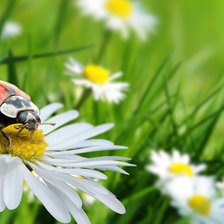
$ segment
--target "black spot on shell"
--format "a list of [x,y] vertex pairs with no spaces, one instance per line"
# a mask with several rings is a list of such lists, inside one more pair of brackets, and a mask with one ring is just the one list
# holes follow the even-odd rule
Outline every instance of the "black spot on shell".
[[30,105],[30,101],[24,98],[25,99],[21,99],[21,101],[25,106],[29,107]]
[[31,107],[30,102],[30,101],[24,98],[10,97],[8,98],[4,101],[4,103],[13,105],[14,106],[17,108],[30,107]]

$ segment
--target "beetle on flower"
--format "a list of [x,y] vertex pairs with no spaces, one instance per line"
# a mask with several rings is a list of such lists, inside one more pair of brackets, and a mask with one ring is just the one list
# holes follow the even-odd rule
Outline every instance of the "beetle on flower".
[[[124,170],[117,166],[132,166],[132,165],[118,160],[127,160],[127,158],[114,156],[110,156],[87,158],[80,155],[84,153],[107,150],[111,150],[126,149],[126,147],[114,145],[112,142],[100,139],[89,139],[106,131],[112,128],[113,124],[106,124],[95,127],[87,123],[79,123],[62,126],[78,117],[78,112],[73,110],[48,118],[59,109],[63,105],[56,103],[47,106],[40,110],[40,119],[49,123],[55,123],[55,126],[43,126],[34,132],[35,141],[31,140],[28,130],[23,130],[23,135],[17,135],[18,131],[14,128],[14,124],[9,126],[4,129],[5,133],[11,138],[12,142],[11,149],[7,151],[4,144],[0,145],[0,211],[3,211],[6,207],[11,210],[16,208],[20,203],[23,191],[23,185],[24,179],[29,189],[33,192],[46,208],[58,221],[66,223],[71,221],[70,213],[78,224],[86,224],[90,222],[86,214],[82,209],[82,202],[76,191],[78,189],[97,199],[116,212],[121,214],[125,213],[125,208],[112,193],[91,178],[102,179],[108,179],[104,174],[94,169],[105,170],[110,170],[127,174]],[[0,142],[4,142],[5,138],[0,135]],[[76,175],[84,178],[77,178]],[[35,176],[31,171],[35,171]]]

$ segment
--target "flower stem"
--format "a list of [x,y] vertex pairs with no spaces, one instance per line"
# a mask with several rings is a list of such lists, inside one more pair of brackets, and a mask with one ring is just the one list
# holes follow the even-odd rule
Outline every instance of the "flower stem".
[[[112,32],[110,30],[106,30],[100,46],[99,49],[99,50],[95,59],[95,64],[99,64],[100,63],[102,59],[104,54],[105,54],[109,41],[110,41]],[[86,89],[82,94],[82,95],[75,108],[77,110],[79,110],[81,107],[91,94],[92,90],[90,89]]]
[[82,95],[80,99],[75,107],[76,110],[79,110],[80,108],[88,98],[90,95],[92,91],[90,88],[86,89],[82,94]]
[[112,32],[110,30],[106,30],[105,32],[105,36],[104,34],[101,44],[99,48],[99,50],[95,59],[95,63],[98,64],[101,62],[102,58],[106,51],[107,47],[112,35]]

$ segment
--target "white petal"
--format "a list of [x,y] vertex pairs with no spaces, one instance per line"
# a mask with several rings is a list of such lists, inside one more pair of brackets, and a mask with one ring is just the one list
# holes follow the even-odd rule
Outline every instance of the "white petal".
[[[96,147],[90,147],[79,149],[71,150],[67,151],[51,152],[53,153],[49,152],[49,155],[56,155],[54,156],[59,155],[57,156],[61,155],[65,155],[80,154],[90,152],[104,151],[109,150],[116,150],[127,149],[127,147],[121,146],[107,146],[109,147],[103,146],[103,147],[98,146]],[[50,151],[50,149],[54,150],[53,146],[52,148],[48,149],[47,151],[49,150]]]
[[45,207],[54,218],[61,222],[68,223],[71,219],[70,215],[67,210],[63,205],[61,201],[57,196],[57,195],[52,192],[45,184],[40,181],[26,168],[24,164],[20,164],[20,167],[23,173],[23,178],[24,176],[25,181],[31,190],[38,198],[43,204]]
[[110,193],[107,195],[102,195],[98,193],[97,192],[95,198],[100,201],[112,210],[116,212],[116,213],[123,214],[126,212],[125,207],[123,205],[114,195]]
[[[90,180],[77,178],[70,176],[53,172],[51,176],[54,178],[64,181],[78,188],[82,191],[86,192],[86,193],[100,201],[110,208],[116,212],[121,214],[125,213],[125,209],[124,207],[118,199],[110,192],[105,188],[99,184],[95,182]],[[51,171],[45,171],[48,172],[50,174]]]
[[59,144],[67,139],[69,139],[80,133],[81,133],[93,128],[93,126],[87,123],[76,123],[78,124],[74,124],[68,125],[59,129],[52,133],[47,136],[46,137],[45,139],[48,144],[52,146],[55,145]]
[[1,38],[2,40],[15,37],[21,34],[22,30],[21,26],[18,24],[14,22],[9,21],[4,24],[3,23],[2,31],[0,36],[0,40]]
[[46,106],[40,110],[40,117],[42,122],[43,122],[51,115],[59,109],[63,107],[63,105],[59,103],[53,103],[51,104]]
[[5,208],[6,206],[4,200],[3,183],[4,185],[4,176],[6,173],[6,164],[2,162],[0,164],[0,212],[2,212]]
[[78,208],[74,205],[75,204],[70,201],[72,200],[65,200],[65,202],[70,212],[74,218],[76,220],[77,224],[91,224],[91,223],[88,217],[84,211],[80,208]]
[[76,163],[83,162],[91,162],[95,161],[100,163],[100,161],[106,160],[110,161],[119,160],[129,160],[131,159],[126,157],[110,156],[95,157],[89,158],[73,156],[62,158],[52,158],[48,156],[44,156],[43,158],[42,156],[42,161],[49,164],[55,164],[53,165],[63,164],[63,165]]
[[65,112],[57,115],[46,121],[48,123],[55,123],[55,125],[54,126],[48,125],[44,125],[39,128],[42,130],[43,130],[44,134],[47,134],[52,131],[64,124],[77,118],[79,114],[78,113],[78,112],[74,110],[70,110],[70,111]]
[[122,76],[123,74],[123,72],[118,72],[116,73],[111,76],[110,76],[109,80],[111,81],[116,79]]
[[206,169],[206,164],[199,164],[201,165],[193,166],[194,168],[194,170],[196,174],[201,172]]
[[67,141],[66,142],[66,143],[58,145],[59,146],[52,147],[48,147],[48,150],[62,150],[69,149],[73,148],[76,144],[81,142],[85,140],[86,139],[96,136],[103,133],[107,131],[113,127],[113,124],[104,124],[95,127],[89,131],[86,131],[86,132],[76,136],[76,137]]
[[69,196],[64,194],[63,192],[59,191],[60,190],[56,188],[55,185],[50,185],[51,189],[58,195],[67,207],[67,208],[74,218],[76,220],[77,224],[91,224],[89,219],[85,212],[80,208],[76,206],[74,202]]
[[82,207],[82,202],[79,196],[76,191],[64,182],[60,181],[55,179],[44,170],[40,170],[42,169],[35,167],[37,166],[32,165],[32,167],[37,174],[46,181],[50,183],[55,186],[55,188],[59,189],[62,192],[69,198],[80,208]]
[[[45,164],[39,161],[35,162],[41,167],[44,169],[46,169],[52,171],[56,171],[56,172],[69,174],[78,175],[86,177],[89,177],[99,179],[107,179],[107,176],[99,172],[94,170],[84,169],[77,169],[79,168],[73,169],[66,169],[59,168],[49,165]],[[29,163],[32,167],[33,167],[33,165]]]
[[127,175],[129,175],[129,173],[119,167],[115,166],[104,166],[103,168],[101,167],[95,167],[98,169],[104,170],[108,170],[117,172]]
[[83,70],[83,65],[79,62],[73,58],[71,57],[69,57],[69,62],[71,63],[66,63],[65,66],[67,69],[68,70],[71,72],[78,74],[81,74]]
[[7,164],[6,173],[5,173],[3,189],[4,199],[7,208],[11,210],[17,208],[21,200],[22,195],[23,191],[23,177],[19,168],[19,163],[15,162],[14,162]]
[[135,165],[124,162],[110,160],[106,160],[102,161],[100,160],[98,161],[93,161],[77,162],[75,164],[75,162],[68,164],[61,163],[55,162],[56,163],[52,162],[50,163],[53,165],[62,166],[62,167],[83,168],[93,168],[97,167],[95,166],[100,167],[104,168],[102,167],[110,165],[123,166],[135,166]]
[[81,147],[79,148],[84,147],[99,146],[110,146],[114,145],[114,143],[110,141],[102,139],[90,139],[92,140],[87,140],[83,142],[80,142],[82,143],[76,145],[76,147]]

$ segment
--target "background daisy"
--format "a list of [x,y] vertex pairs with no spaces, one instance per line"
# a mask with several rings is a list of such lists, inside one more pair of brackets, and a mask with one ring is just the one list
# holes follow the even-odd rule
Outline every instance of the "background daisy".
[[3,25],[3,27],[1,33],[0,38],[4,40],[5,39],[12,38],[17,36],[21,34],[22,30],[21,26],[17,23],[9,21],[7,22]]
[[214,178],[208,177],[204,177],[200,177],[190,178],[184,177],[180,177],[168,183],[167,188],[168,192],[172,199],[171,203],[178,211],[180,215],[185,216],[189,216],[191,224],[219,224],[223,223],[224,215],[224,197],[219,197],[215,185]]
[[97,65],[91,64],[84,67],[81,63],[70,57],[69,59],[69,63],[66,63],[65,65],[67,69],[68,74],[71,74],[75,77],[71,80],[78,86],[83,86],[92,90],[95,100],[101,100],[106,101],[110,103],[118,103],[122,100],[124,99],[125,95],[123,92],[127,90],[129,85],[128,83],[115,81],[117,79],[122,76],[122,72],[118,72],[112,75],[111,76],[109,70]]
[[174,150],[171,155],[162,150],[161,150],[157,152],[153,150],[152,152],[151,150],[151,156],[152,164],[147,166],[146,169],[159,177],[159,181],[157,182],[157,186],[163,190],[164,193],[166,190],[166,188],[164,188],[168,181],[170,181],[178,177],[183,175],[188,177],[190,178],[196,176],[205,169],[206,166],[203,164],[197,165],[197,166],[190,163],[190,159],[189,155],[185,154],[181,155],[179,151],[178,150]]
[[146,12],[141,6],[139,2],[135,3],[129,0],[94,0],[96,1],[88,0],[78,0],[76,3],[78,7],[82,10],[83,14],[93,16],[95,19],[104,21],[106,26],[109,30],[116,31],[120,31],[125,39],[129,37],[130,29],[133,29],[139,36],[143,40],[147,40],[147,34],[155,31],[155,26],[157,23],[157,19],[152,15]]

